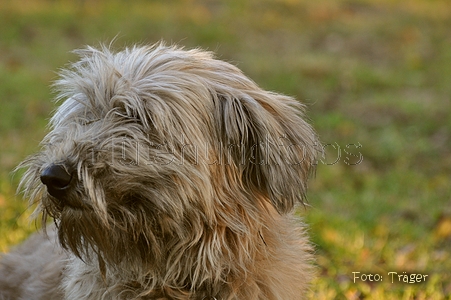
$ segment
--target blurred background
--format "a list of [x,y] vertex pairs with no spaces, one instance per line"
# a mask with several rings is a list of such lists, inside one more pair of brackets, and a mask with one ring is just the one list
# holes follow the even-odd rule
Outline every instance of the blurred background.
[[[217,52],[217,57],[235,64],[264,88],[293,96],[307,105],[309,117],[325,146],[326,154],[318,163],[316,176],[311,181],[308,196],[310,207],[298,211],[310,227],[309,232],[316,249],[319,276],[312,286],[310,299],[451,299],[451,3],[447,0],[233,0],[137,1],[1,0],[0,8],[0,252],[9,251],[12,246],[24,240],[37,227],[29,217],[31,212],[25,199],[15,193],[22,172],[12,173],[16,165],[26,157],[39,149],[39,141],[45,136],[48,119],[55,106],[50,85],[56,78],[56,70],[77,59],[70,51],[88,44],[96,46],[114,39],[114,49],[137,43],[147,44],[161,40],[190,47],[200,47]],[[418,283],[391,282],[388,272],[428,275],[426,282]],[[353,272],[382,275],[382,282],[354,280]]]

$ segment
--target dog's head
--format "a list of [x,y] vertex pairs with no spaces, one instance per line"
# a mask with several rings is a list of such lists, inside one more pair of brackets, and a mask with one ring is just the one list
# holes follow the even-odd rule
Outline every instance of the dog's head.
[[315,133],[303,118],[303,105],[289,97],[262,90],[233,65],[213,58],[210,53],[197,50],[188,51],[160,44],[150,47],[136,47],[115,53],[104,47],[100,50],[89,48],[77,52],[82,58],[68,69],[61,72],[61,78],[55,83],[62,103],[51,120],[49,133],[42,142],[42,151],[25,161],[23,165],[28,168],[22,183],[31,201],[38,202],[38,211],[55,219],[62,245],[84,259],[94,254],[111,265],[127,262],[129,268],[139,265],[163,263],[170,268],[170,261],[184,249],[193,248],[211,231],[224,230],[232,234],[247,235],[250,228],[259,222],[259,214],[268,212],[267,207],[273,207],[280,215],[289,212],[296,204],[303,202],[307,187],[307,178],[314,168],[319,147]]

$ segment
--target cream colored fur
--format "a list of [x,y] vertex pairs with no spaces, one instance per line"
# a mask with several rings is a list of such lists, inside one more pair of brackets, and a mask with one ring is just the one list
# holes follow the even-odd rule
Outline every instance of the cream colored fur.
[[[132,47],[116,53],[105,47],[79,50],[80,60],[64,70],[55,85],[62,103],[51,120],[49,133],[42,143],[42,151],[26,160],[20,167],[28,168],[22,182],[26,197],[39,204],[35,216],[53,217],[55,225],[47,228],[48,238],[40,232],[0,260],[0,299],[216,299],[275,300],[304,299],[313,273],[312,252],[303,223],[294,216],[294,209],[304,202],[308,177],[314,169],[319,147],[315,133],[304,119],[302,104],[290,97],[262,90],[233,65],[213,58],[212,54],[196,49],[190,51],[158,44],[150,47]],[[41,177],[56,165],[70,178],[70,182],[47,182]]]

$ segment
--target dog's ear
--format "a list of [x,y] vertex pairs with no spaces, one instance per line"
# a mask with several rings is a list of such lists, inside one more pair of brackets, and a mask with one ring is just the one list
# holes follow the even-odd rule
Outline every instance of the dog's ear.
[[265,91],[250,83],[253,88],[229,94],[225,91],[214,97],[216,110],[215,115],[218,125],[220,140],[223,145],[224,164],[233,163],[240,170],[242,185],[251,192],[256,192],[267,196],[280,214],[285,213],[291,210],[297,202],[304,203],[308,177],[315,168],[317,156],[321,148],[314,130],[303,118],[304,106],[293,98]]

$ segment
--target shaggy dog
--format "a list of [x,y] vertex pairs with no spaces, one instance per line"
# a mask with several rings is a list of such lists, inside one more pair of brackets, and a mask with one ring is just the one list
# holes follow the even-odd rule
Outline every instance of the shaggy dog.
[[114,54],[108,47],[79,49],[80,60],[63,72],[55,85],[62,103],[50,121],[51,130],[42,142],[42,151],[26,160],[21,166],[27,169],[21,184],[32,203],[37,203],[36,214],[43,216],[43,224],[51,217],[55,224],[47,227],[46,233],[38,233],[2,259],[0,265],[0,299],[239,299],[262,299],[275,300],[304,299],[312,274],[312,249],[308,242],[303,224],[293,216],[296,205],[304,202],[309,174],[314,170],[319,149],[316,134],[303,118],[304,106],[292,98],[263,90],[233,65],[213,58],[210,53],[199,50],[188,50],[158,44],[150,47],[133,47]]

